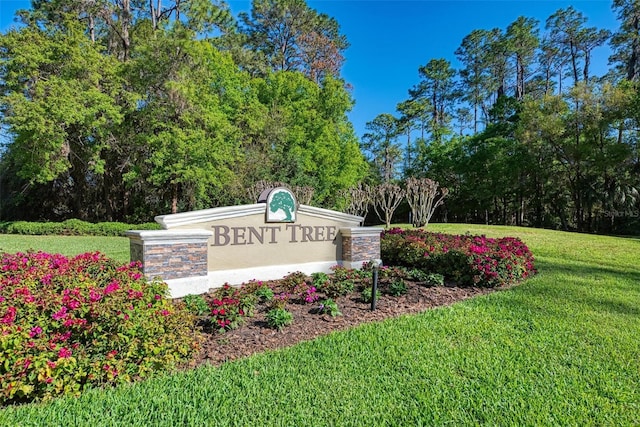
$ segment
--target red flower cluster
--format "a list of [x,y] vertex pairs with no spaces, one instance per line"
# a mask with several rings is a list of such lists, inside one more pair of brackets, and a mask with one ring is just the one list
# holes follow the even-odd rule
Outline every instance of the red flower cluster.
[[241,319],[245,314],[244,310],[241,307],[241,303],[240,299],[229,297],[224,297],[221,299],[213,299],[211,303],[211,310],[212,320],[221,331],[232,329],[238,326]]

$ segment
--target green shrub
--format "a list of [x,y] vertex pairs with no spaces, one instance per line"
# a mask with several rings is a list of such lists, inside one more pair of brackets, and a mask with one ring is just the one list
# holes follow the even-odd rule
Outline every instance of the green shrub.
[[330,298],[335,298],[346,295],[353,292],[355,288],[355,281],[358,277],[358,271],[340,266],[335,266],[331,268],[333,272],[330,276],[324,273],[316,273],[314,283],[317,291],[323,293]]
[[190,357],[197,348],[198,336],[193,329],[194,319],[182,304],[174,304],[166,298],[167,284],[157,281],[148,282],[144,279],[137,264],[120,265],[98,253],[88,253],[69,259],[61,255],[53,255],[41,252],[2,254],[0,262],[0,360],[5,361],[0,367],[0,403],[24,402],[68,394],[76,395],[88,387],[130,381],[173,368]]
[[202,316],[208,314],[210,308],[205,299],[202,295],[189,294],[183,297],[183,301],[188,311],[193,314],[197,316]]
[[319,299],[317,292],[317,288],[315,286],[307,284],[308,283],[304,282],[295,287],[291,292],[292,300],[297,303],[302,304],[308,304],[313,303]]
[[242,287],[239,296],[239,304],[244,316],[247,317],[251,317],[254,315],[255,307],[260,300],[259,296],[252,292],[246,292]]
[[34,235],[62,234],[64,230],[62,223],[47,223],[37,222],[15,221],[17,222],[8,223],[6,227],[6,233],[9,234]]
[[406,271],[406,275],[407,279],[416,282],[427,282],[429,273],[421,269],[417,268],[413,268]]
[[70,219],[62,222],[31,222],[21,221],[0,223],[0,233],[11,234],[34,235],[69,235],[124,236],[127,230],[156,230],[162,227],[156,223],[147,223],[135,225],[117,222],[110,222],[92,223],[76,219]]
[[300,285],[305,284],[307,277],[304,273],[298,271],[289,274],[281,279],[279,281],[283,288],[288,292],[294,293],[294,290]]
[[320,314],[328,314],[333,317],[340,316],[343,314],[339,310],[337,303],[331,299],[326,299],[321,301],[318,307],[317,312]]
[[321,286],[320,286],[319,290],[324,293],[330,298],[335,298],[347,295],[353,292],[355,288],[355,282],[351,279],[341,279],[333,278]]
[[[360,295],[363,302],[368,303],[372,302],[373,294],[373,288],[371,287],[367,287],[362,290]],[[379,300],[381,296],[380,290],[376,290],[375,297],[376,295],[376,300]]]
[[312,284],[317,288],[319,288],[323,285],[328,281],[330,280],[329,275],[323,272],[316,272],[311,275],[312,280]]
[[405,294],[409,291],[407,285],[402,278],[397,278],[393,280],[389,284],[387,288],[387,294],[394,296],[400,296]]
[[273,291],[270,287],[266,285],[262,285],[255,290],[255,294],[259,299],[259,300],[263,302],[267,302],[273,300],[274,296],[274,292]]
[[443,286],[445,283],[444,277],[442,274],[434,273],[428,273],[425,278],[424,282],[426,286]]
[[97,230],[95,224],[84,221],[77,219],[69,219],[64,221],[60,224],[63,229],[62,233],[66,235],[95,235]]
[[293,314],[285,309],[283,308],[272,308],[267,312],[266,317],[267,324],[272,328],[276,329],[281,330],[285,327],[293,323]]

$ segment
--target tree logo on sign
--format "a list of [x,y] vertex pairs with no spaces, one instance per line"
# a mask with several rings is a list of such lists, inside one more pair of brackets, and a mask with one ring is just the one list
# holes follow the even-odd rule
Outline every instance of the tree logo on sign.
[[267,213],[266,222],[295,222],[296,218],[296,206],[297,206],[294,195],[287,188],[276,188],[270,192],[267,201]]

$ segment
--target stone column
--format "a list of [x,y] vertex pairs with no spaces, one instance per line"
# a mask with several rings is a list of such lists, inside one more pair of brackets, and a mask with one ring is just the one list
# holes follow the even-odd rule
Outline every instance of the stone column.
[[381,255],[380,248],[380,236],[383,228],[355,227],[353,228],[341,228],[340,231],[342,239],[342,264],[348,268],[361,268],[363,264],[372,261],[380,262]]
[[129,231],[125,234],[130,238],[130,257],[132,261],[141,261],[143,266],[143,272],[148,279],[159,278],[169,284],[172,297],[179,297],[191,293],[196,294],[208,291],[208,242],[213,233],[206,230],[192,229],[194,230],[165,230]]

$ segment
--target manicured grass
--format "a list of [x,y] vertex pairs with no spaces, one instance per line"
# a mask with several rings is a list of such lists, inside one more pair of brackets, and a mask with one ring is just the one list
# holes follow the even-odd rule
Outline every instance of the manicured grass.
[[436,231],[522,237],[536,256],[539,274],[520,286],[451,306],[333,334],[280,351],[266,353],[216,368],[208,367],[109,390],[95,390],[77,399],[63,399],[48,403],[0,410],[0,425],[124,425],[172,426],[177,425],[293,425],[298,426],[371,425],[639,425],[640,420],[640,239],[583,235],[542,230],[445,224],[428,227]]
[[130,260],[129,247],[129,239],[124,237],[82,236],[60,236],[40,235],[36,236],[28,235],[0,234],[0,252],[16,253],[20,251],[24,252],[30,249],[39,250],[52,253],[59,253],[68,256],[72,256],[87,252],[100,251],[109,257],[121,262],[127,262]]

